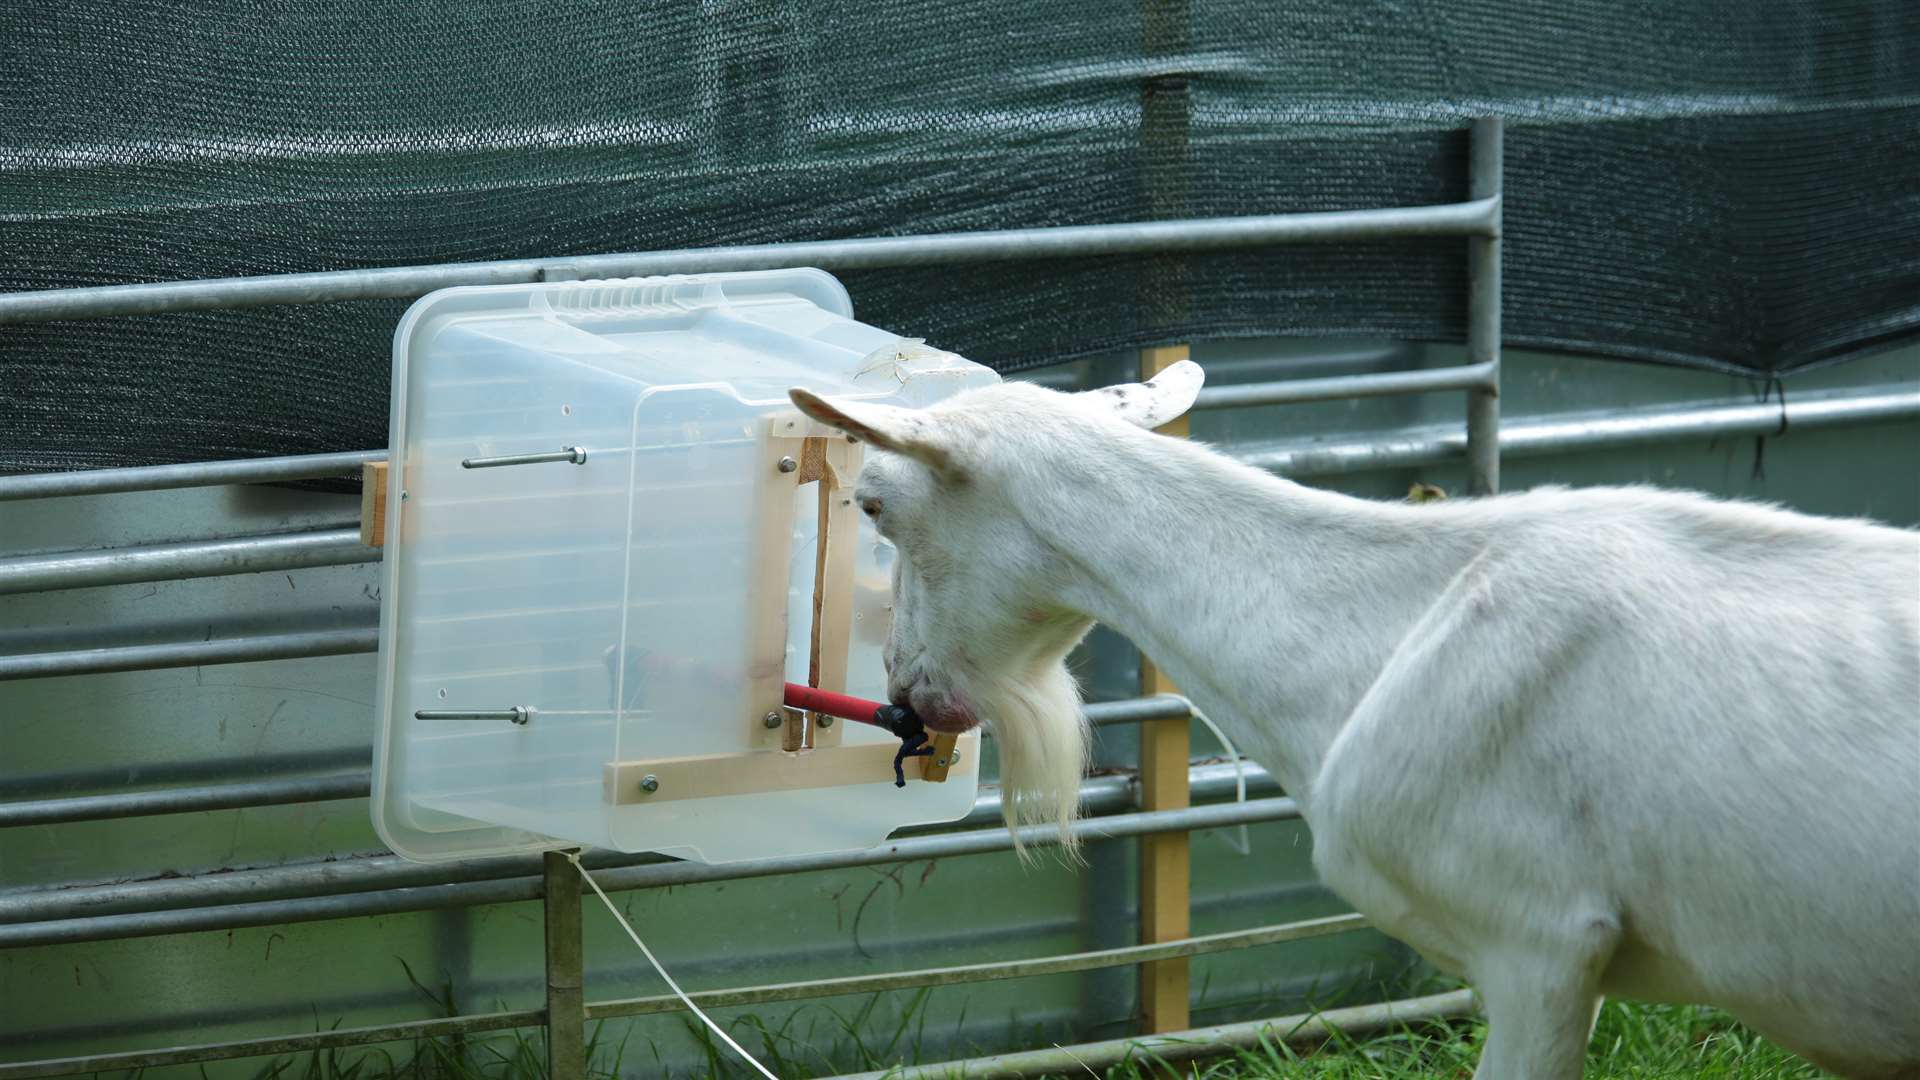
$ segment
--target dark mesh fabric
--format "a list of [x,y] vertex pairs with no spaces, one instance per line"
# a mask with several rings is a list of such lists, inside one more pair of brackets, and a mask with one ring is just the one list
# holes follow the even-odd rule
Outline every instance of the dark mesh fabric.
[[[1746,0],[1388,0],[979,4],[962,0],[453,3],[352,0],[0,4],[0,290],[808,239],[1427,203],[1465,197],[1466,119],[1485,112],[1507,116],[1506,341],[1635,359],[1774,375],[1867,350],[1920,327],[1920,5],[1911,0],[1794,3]],[[404,302],[362,303],[0,327],[0,470],[85,467],[383,446],[390,333]],[[1463,241],[1430,241],[1157,259],[1111,259],[844,274],[862,318],[1010,370],[1109,349],[1210,336],[1360,334],[1459,340],[1465,313]]]

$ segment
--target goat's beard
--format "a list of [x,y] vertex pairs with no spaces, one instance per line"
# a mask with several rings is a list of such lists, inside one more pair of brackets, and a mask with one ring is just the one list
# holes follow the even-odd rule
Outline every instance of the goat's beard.
[[999,752],[1003,818],[1012,832],[1014,848],[1024,860],[1030,856],[1017,831],[1022,824],[1056,825],[1063,849],[1070,859],[1078,857],[1078,842],[1071,827],[1078,811],[1080,785],[1088,762],[1089,733],[1077,684],[1062,662],[1043,665],[1025,676],[1001,680],[984,699],[981,713],[991,724]]

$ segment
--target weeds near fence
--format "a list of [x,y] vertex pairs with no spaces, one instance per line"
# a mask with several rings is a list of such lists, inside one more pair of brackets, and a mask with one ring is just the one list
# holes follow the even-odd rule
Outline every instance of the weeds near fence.
[[[1058,1074],[1061,1080],[1163,1080],[1170,1075],[1198,1080],[1410,1080],[1431,1077],[1469,1079],[1487,1032],[1483,1019],[1468,1018],[1406,1027],[1360,1039],[1337,1034],[1316,1045],[1298,1047],[1275,1039],[1207,1061],[1170,1065],[1143,1051],[1136,1060],[1106,1069]],[[1765,1041],[1721,1012],[1703,1007],[1610,1002],[1603,1009],[1588,1053],[1587,1080],[1641,1080],[1652,1077],[1698,1080],[1820,1080],[1820,1071]],[[784,1080],[798,1080],[926,1061],[929,987],[909,994],[889,1022],[876,1023],[890,1002],[887,994],[870,995],[848,1013],[823,1005],[786,1013],[775,1023],[754,1014],[735,1015],[729,1025],[737,1039]],[[256,1080],[541,1080],[547,1071],[544,1031],[532,1028],[498,1033],[417,1040],[394,1049],[371,1047],[319,1051],[272,1060],[255,1074]],[[610,1020],[589,1026],[588,1080],[669,1076],[661,1048],[649,1039],[644,1049],[630,1045],[635,1027]],[[744,1067],[695,1020],[682,1017],[686,1030],[701,1049],[702,1064],[671,1074],[685,1079],[745,1076]],[[408,969],[407,977],[437,1013],[460,1014],[451,986],[426,987]]]
[[[1588,1054],[1585,1080],[1642,1080],[1653,1077],[1701,1080],[1819,1080],[1824,1073],[1766,1041],[1718,1011],[1703,1007],[1608,1002],[1603,1008]],[[1455,1080],[1470,1078],[1487,1030],[1483,1019],[1472,1018],[1397,1030],[1358,1040],[1337,1035],[1318,1046],[1300,1049],[1274,1040],[1214,1061],[1169,1066],[1148,1057],[1095,1074],[1101,1080],[1161,1080],[1170,1075],[1203,1080],[1405,1080],[1434,1077]],[[1060,1075],[1054,1080],[1088,1080],[1086,1071]]]

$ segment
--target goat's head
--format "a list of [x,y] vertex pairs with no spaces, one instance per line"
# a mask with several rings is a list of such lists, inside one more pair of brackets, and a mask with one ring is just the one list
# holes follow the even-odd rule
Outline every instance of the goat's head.
[[1125,424],[1151,429],[1175,419],[1191,406],[1204,378],[1198,365],[1183,361],[1149,382],[1067,395],[1024,384],[1006,384],[967,392],[925,410],[825,399],[802,389],[790,391],[794,403],[807,414],[877,448],[859,477],[855,499],[895,547],[892,624],[885,653],[890,699],[912,707],[933,731],[958,732],[989,723],[1000,750],[1004,813],[1010,827],[1022,821],[1056,823],[1068,843],[1088,740],[1075,686],[1064,660],[1093,624],[1068,601],[1072,571],[1030,514],[1036,499],[1074,497],[1071,474],[1058,472],[1058,463],[1097,461]]

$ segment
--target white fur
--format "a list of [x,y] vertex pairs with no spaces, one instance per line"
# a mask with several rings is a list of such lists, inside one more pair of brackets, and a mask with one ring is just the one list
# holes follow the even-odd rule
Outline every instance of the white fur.
[[1096,619],[1130,636],[1302,804],[1323,880],[1381,927],[1475,984],[1492,1022],[1480,1078],[1577,1077],[1601,994],[1716,1004],[1823,1067],[1850,1077],[1920,1077],[1920,533],[1650,489],[1548,490],[1419,506],[1368,502],[1302,487],[1138,427],[1182,413],[1199,387],[1199,369],[1184,365],[1152,385],[1070,396],[1020,384],[978,390],[921,413],[794,395],[802,409],[880,445],[857,491],[901,552],[890,662],[897,699],[974,704],[1004,742],[1006,784],[1045,816],[1067,822],[1086,739],[1069,690],[1011,696],[1041,706],[1002,711],[1010,689],[1066,680],[1062,658]]

